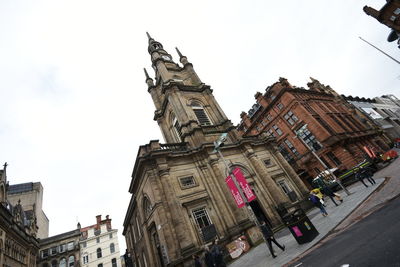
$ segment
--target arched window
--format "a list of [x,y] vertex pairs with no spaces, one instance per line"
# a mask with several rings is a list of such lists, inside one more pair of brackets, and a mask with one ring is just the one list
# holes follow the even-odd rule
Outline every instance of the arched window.
[[102,256],[102,252],[101,248],[97,248],[97,258],[101,258]]
[[[51,263],[51,267],[57,267],[57,261],[55,260],[54,259]],[[61,265],[60,264],[60,266],[61,266]]]
[[150,200],[149,201],[148,197],[145,197],[143,201],[143,206],[145,217],[147,218],[150,214],[152,210],[152,206]]
[[192,101],[191,104],[192,109],[194,112],[197,118],[198,122],[202,125],[210,125],[212,124],[206,112],[203,107],[200,103],[196,101]]
[[85,253],[82,258],[84,264],[87,264],[89,261],[88,253]]
[[71,255],[68,260],[68,267],[74,267],[75,265],[75,259],[73,255]]
[[115,247],[114,243],[111,243],[110,246],[110,252],[113,253],[115,252]]
[[113,267],[117,267],[117,263],[116,258],[114,258],[111,260],[112,266]]
[[179,142],[183,141],[182,140],[182,136],[181,127],[177,119],[174,114],[171,114],[171,121],[173,128],[174,133],[176,141]]
[[66,267],[66,260],[67,259],[63,258],[60,260],[59,267]]

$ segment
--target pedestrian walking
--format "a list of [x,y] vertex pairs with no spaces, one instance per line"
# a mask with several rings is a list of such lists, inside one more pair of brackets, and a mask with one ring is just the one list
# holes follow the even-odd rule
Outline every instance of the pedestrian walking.
[[364,183],[363,179],[364,181],[364,176],[360,170],[361,169],[356,169],[355,172],[355,178],[360,181],[361,181],[364,186],[367,187],[369,187]]
[[207,246],[205,246],[204,251],[204,262],[206,266],[207,267],[213,267],[215,266],[212,254],[210,251],[209,247]]
[[371,184],[372,185],[376,184],[375,180],[372,178],[373,174],[373,170],[372,169],[368,167],[364,167],[361,171],[362,174]]
[[317,207],[319,208],[322,215],[326,217],[328,214],[323,205],[320,198],[313,192],[312,191],[309,197],[309,200]]
[[211,252],[214,264],[215,267],[226,267],[225,260],[224,262],[223,252],[221,248],[218,244],[218,240],[217,239],[213,241],[211,247]]
[[196,253],[194,256],[193,254],[194,266],[195,267],[202,267],[202,264],[198,255]]
[[321,188],[321,190],[323,194],[328,196],[337,207],[338,205],[335,200],[335,198],[341,202],[342,202],[344,201],[340,198],[338,199],[334,192],[327,186],[325,186]]
[[274,242],[276,246],[277,246],[283,251],[285,250],[285,246],[284,245],[280,245],[275,238],[272,230],[266,223],[265,221],[262,221],[260,227],[261,232],[262,232],[268,246],[270,252],[273,258],[277,257],[274,252],[273,248],[272,247],[272,242]]

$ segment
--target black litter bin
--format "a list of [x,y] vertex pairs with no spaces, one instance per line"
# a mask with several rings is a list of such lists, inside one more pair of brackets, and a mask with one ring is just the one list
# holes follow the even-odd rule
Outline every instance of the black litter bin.
[[299,244],[307,243],[312,241],[319,233],[302,209],[298,209],[282,217],[285,224],[289,229],[292,234],[298,243]]

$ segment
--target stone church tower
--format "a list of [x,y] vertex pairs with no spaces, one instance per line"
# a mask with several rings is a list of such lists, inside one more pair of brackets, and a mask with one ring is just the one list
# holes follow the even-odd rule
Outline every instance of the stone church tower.
[[134,167],[129,191],[132,195],[124,222],[124,233],[127,244],[127,251],[135,263],[140,262],[140,266],[192,266],[192,254],[198,252],[213,239],[218,238],[223,242],[228,242],[245,232],[252,241],[260,237],[246,210],[237,207],[225,182],[227,172],[223,162],[213,151],[214,147],[213,143],[223,133],[228,133],[228,139],[221,151],[231,168],[240,167],[257,197],[250,205],[259,220],[267,220],[273,227],[281,224],[280,218],[275,208],[282,203],[291,203],[301,200],[308,191],[300,179],[277,150],[273,138],[262,136],[240,138],[235,127],[227,117],[212,94],[212,89],[201,81],[187,58],[177,49],[181,64],[176,63],[160,42],[155,41],[148,33],[148,48],[155,74],[155,80],[150,77],[145,69],[146,82],[155,106],[154,120],[158,123],[166,143],[162,144],[155,140],[146,145],[140,146]]

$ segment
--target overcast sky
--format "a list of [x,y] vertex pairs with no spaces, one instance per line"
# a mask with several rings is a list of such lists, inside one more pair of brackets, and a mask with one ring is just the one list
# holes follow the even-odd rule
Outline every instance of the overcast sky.
[[[230,119],[237,125],[240,112],[248,110],[255,103],[254,94],[285,76],[293,85],[306,87],[309,77],[316,78],[342,94],[369,97],[392,93],[400,97],[400,76],[399,65],[357,38],[362,37],[398,59],[400,51],[395,44],[386,42],[390,29],[363,13],[362,6],[367,5],[380,9],[386,1],[310,0],[284,1],[140,1],[14,1],[0,0],[0,163],[9,162],[8,177],[11,184],[40,181],[44,188],[44,210],[50,221],[50,236],[74,229],[79,220],[83,226],[94,224],[96,214],[109,215],[121,235],[123,221],[130,198],[128,188],[138,148],[152,139],[162,139],[157,123],[153,121],[154,107],[145,82],[143,66],[153,75],[145,32],[149,32],[178,61],[174,47],[177,46],[193,65],[203,82],[211,86],[218,101]],[[120,248],[125,250],[125,241],[120,235]]]

